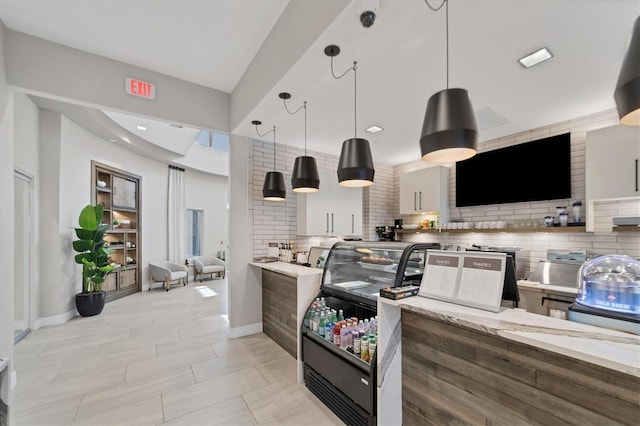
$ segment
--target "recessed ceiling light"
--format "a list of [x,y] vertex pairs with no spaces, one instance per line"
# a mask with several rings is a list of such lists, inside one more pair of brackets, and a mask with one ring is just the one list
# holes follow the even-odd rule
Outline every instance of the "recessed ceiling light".
[[109,138],[108,141],[112,143],[116,143],[116,139],[112,138]]
[[141,125],[137,125],[136,127],[138,130],[145,131],[147,130],[147,127]]
[[553,57],[553,54],[545,47],[544,47],[518,60],[518,61],[523,67],[528,68],[538,64],[547,60]]
[[131,144],[131,142],[128,137],[125,136],[120,138],[125,142],[129,144]]
[[170,126],[173,127],[182,129],[183,127],[183,126],[178,124],[172,123],[171,122]]
[[365,129],[367,132],[372,133],[377,133],[383,130],[383,128],[376,125],[374,125]]

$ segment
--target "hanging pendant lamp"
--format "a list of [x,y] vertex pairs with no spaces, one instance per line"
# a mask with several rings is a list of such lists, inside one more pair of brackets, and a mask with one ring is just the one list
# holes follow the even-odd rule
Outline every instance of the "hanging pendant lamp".
[[315,157],[307,156],[307,109],[306,102],[294,112],[290,112],[286,104],[286,100],[292,98],[289,93],[283,92],[278,95],[284,102],[285,109],[291,114],[296,114],[300,109],[304,108],[304,125],[305,131],[304,135],[305,149],[305,156],[298,156],[295,160],[291,180],[292,187],[294,192],[307,193],[315,192],[319,191],[320,179]]
[[273,139],[274,143],[273,148],[274,159],[273,160],[274,170],[266,173],[263,188],[263,200],[268,201],[282,201],[286,199],[286,188],[283,174],[276,171],[275,161],[276,157],[275,151],[276,139],[276,129],[274,125],[272,130],[260,135],[257,127],[263,123],[256,120],[251,122],[256,126],[256,131],[259,136],[262,137],[272,132],[273,134]]
[[640,15],[635,22],[631,40],[620,71],[616,87],[614,93],[614,97],[621,125],[640,125]]
[[375,171],[369,143],[366,139],[357,137],[357,62],[340,76],[336,76],[333,72],[333,57],[337,56],[340,52],[340,47],[333,45],[325,47],[325,54],[331,58],[331,68],[332,76],[337,79],[341,78],[350,70],[354,70],[354,138],[348,139],[343,142],[337,172],[339,184],[346,187],[365,187],[373,184]]
[[[443,163],[461,161],[472,157],[476,154],[478,136],[477,125],[468,93],[464,88],[449,88],[449,48],[448,25],[448,0],[443,0],[446,8],[446,41],[447,63],[447,88],[432,95],[428,100],[420,140],[420,147],[423,160],[434,163]],[[442,6],[435,9],[426,1],[427,5],[434,11],[438,11]]]

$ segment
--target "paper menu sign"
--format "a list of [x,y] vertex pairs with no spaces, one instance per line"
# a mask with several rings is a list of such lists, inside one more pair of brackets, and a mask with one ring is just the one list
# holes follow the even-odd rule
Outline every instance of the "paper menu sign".
[[421,283],[419,295],[448,301],[452,301],[456,288],[461,261],[461,256],[454,252],[449,252],[446,254],[440,252],[432,253],[427,251],[426,266]]
[[425,269],[418,295],[426,297],[495,312],[500,311],[500,305],[504,283],[507,256],[503,253],[473,252],[460,252],[428,250]]
[[463,260],[462,271],[458,285],[457,293],[454,299],[456,303],[493,311],[499,311],[504,281],[506,254],[502,253],[491,253],[490,256],[485,255],[479,256],[475,255],[466,255]]

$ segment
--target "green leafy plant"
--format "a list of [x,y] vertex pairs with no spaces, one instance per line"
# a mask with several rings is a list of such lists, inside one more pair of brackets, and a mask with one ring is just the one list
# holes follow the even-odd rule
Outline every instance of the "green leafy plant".
[[75,262],[83,266],[83,282],[82,293],[86,294],[94,292],[101,292],[106,275],[115,268],[110,263],[110,255],[114,251],[108,248],[108,243],[104,240],[104,236],[109,226],[108,224],[102,224],[103,205],[87,205],[81,212],[79,216],[79,228],[75,228],[75,232],[78,239],[73,242],[73,249],[80,254],[75,255]]

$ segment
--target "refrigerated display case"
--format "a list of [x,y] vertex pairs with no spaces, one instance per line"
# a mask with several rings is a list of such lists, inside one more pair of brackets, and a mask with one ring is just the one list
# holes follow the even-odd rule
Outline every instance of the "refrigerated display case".
[[[308,308],[302,327],[302,355],[305,383],[308,389],[327,405],[336,415],[349,425],[376,425],[377,373],[375,348],[367,357],[362,354],[372,338],[375,346],[376,330],[377,301],[381,289],[420,285],[423,273],[427,249],[440,249],[439,244],[429,243],[377,242],[352,241],[335,243],[329,252],[323,272],[320,292]],[[357,319],[355,329],[351,331],[351,339],[340,325],[336,331],[335,323],[342,319],[336,317],[341,311],[344,318],[346,331],[348,319]],[[318,326],[318,317],[324,326],[322,331]]]

